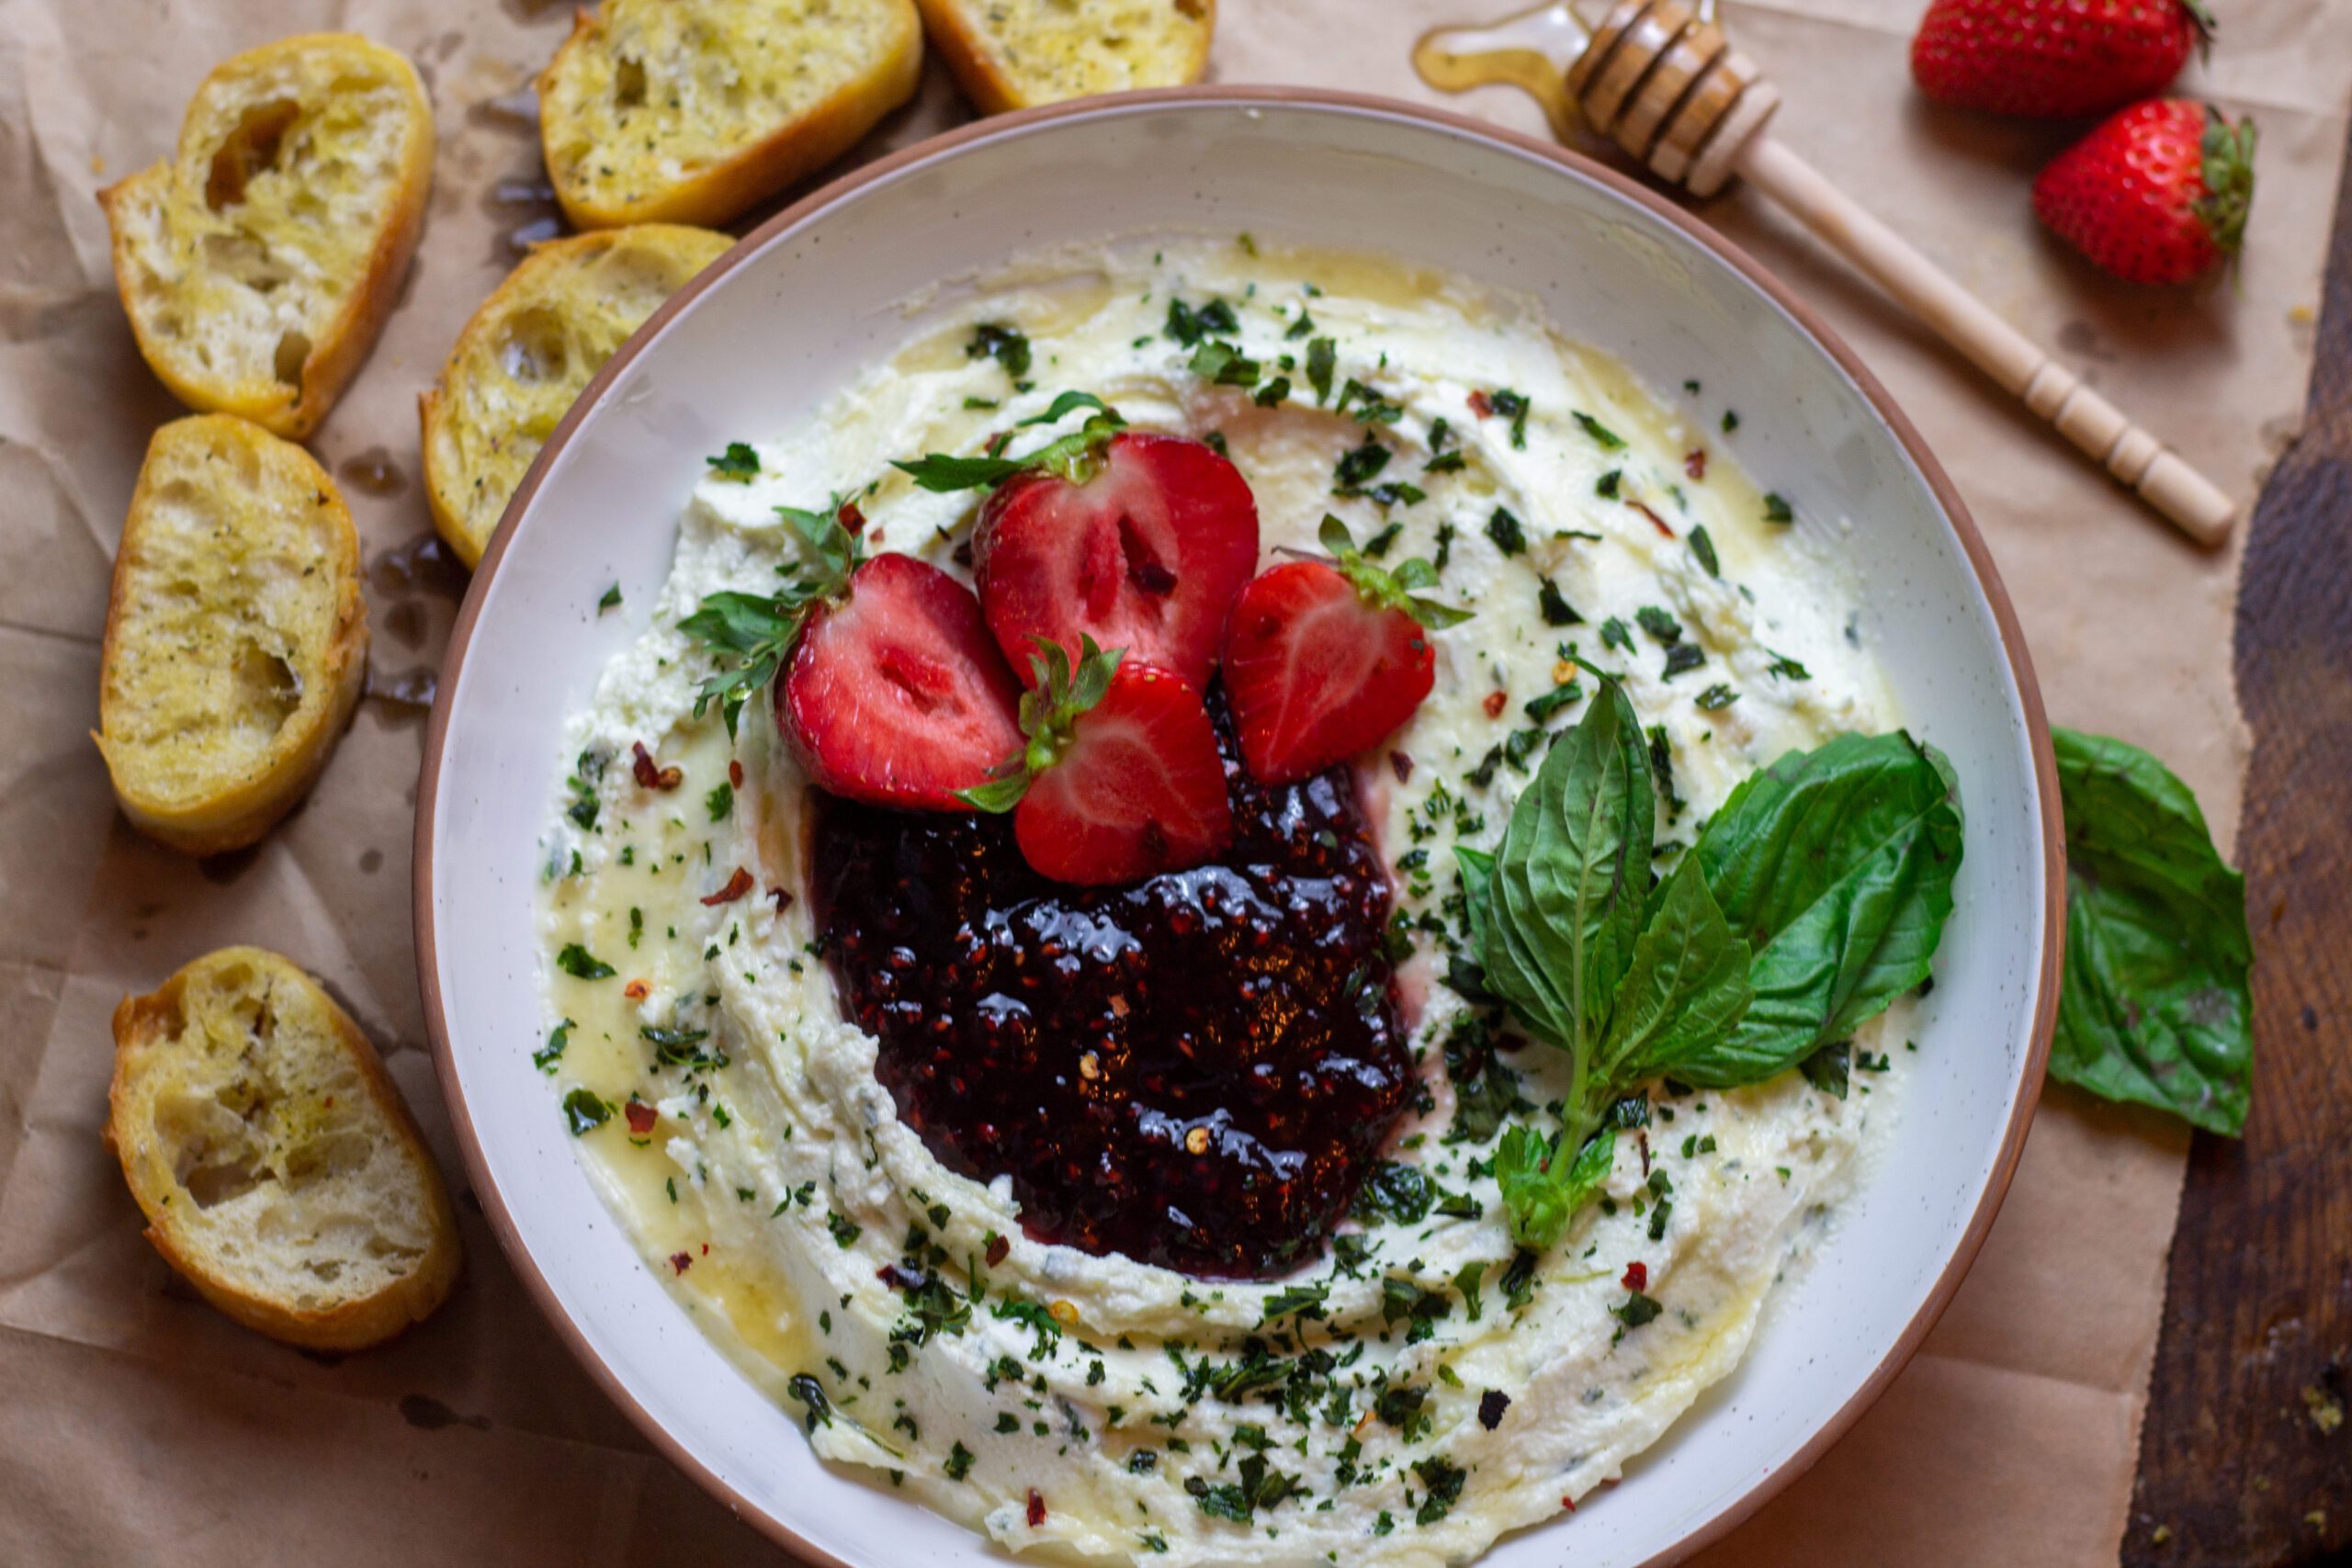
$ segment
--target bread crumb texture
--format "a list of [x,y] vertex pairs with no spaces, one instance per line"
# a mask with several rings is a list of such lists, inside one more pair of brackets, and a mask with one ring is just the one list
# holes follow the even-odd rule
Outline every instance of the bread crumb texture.
[[124,807],[137,824],[166,843],[196,852],[213,852],[255,840],[309,788],[348,718],[364,678],[367,631],[356,532],[332,479],[304,450],[240,419],[201,414],[164,425],[151,441],[118,552],[101,668],[99,745]]
[[478,310],[455,345],[438,387],[422,399],[423,446],[429,497],[440,532],[469,567],[477,563],[525,471],[595,371],[679,288],[726,251],[732,240],[721,231],[649,223],[547,243],[534,250]]
[[791,181],[840,155],[915,90],[920,75],[922,28],[911,0],[607,0],[594,14],[584,14],[539,81],[543,149],[552,182],[571,222],[584,229],[652,220],[722,225]]
[[919,0],[927,28],[966,91],[984,112],[995,113],[1082,96],[1194,82],[1205,69],[1215,21],[1215,0]]
[[158,1250],[222,1311],[247,1325],[297,1344],[349,1350],[372,1344],[428,1314],[446,1298],[458,1271],[459,1248],[449,1199],[409,1113],[371,1044],[322,987],[288,959],[256,947],[229,947],[192,961],[151,996],[127,998],[115,1013],[116,1061],[107,1132]]
[[433,138],[429,106],[413,66],[397,52],[354,35],[306,35],[262,47],[225,61],[206,78],[187,108],[175,154],[100,194],[110,222],[117,282],[144,358],[181,400],[197,409],[236,413],[298,440],[317,425],[365,355],[391,303],[413,250],[429,186]]

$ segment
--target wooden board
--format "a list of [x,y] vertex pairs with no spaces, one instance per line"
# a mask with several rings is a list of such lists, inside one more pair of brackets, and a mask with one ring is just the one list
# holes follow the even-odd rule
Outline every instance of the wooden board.
[[2256,1090],[2244,1143],[2199,1134],[2192,1148],[2122,1561],[2132,1568],[2252,1568],[2341,1561],[2352,1555],[2352,164],[2339,197],[2306,425],[2267,482],[2251,525],[2236,629],[2235,671],[2255,744],[2238,840],[2255,938]]

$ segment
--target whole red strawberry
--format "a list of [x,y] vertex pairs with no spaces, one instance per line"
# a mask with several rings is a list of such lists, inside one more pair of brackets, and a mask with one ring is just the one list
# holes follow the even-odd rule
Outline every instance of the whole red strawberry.
[[2063,117],[2102,113],[2160,91],[2175,78],[2193,49],[2211,37],[2213,21],[2202,0],[1931,0],[1913,42],[1912,64],[1915,79],[1928,96],[1949,105],[2017,115]]
[[2191,101],[2173,99],[2145,102],[2115,115],[2048,165],[2035,184],[2032,201],[2042,221],[2098,265],[2128,282],[2177,285],[2192,280],[2236,254],[2241,244],[2253,194],[2256,129],[2250,118],[2233,125],[2217,110]]

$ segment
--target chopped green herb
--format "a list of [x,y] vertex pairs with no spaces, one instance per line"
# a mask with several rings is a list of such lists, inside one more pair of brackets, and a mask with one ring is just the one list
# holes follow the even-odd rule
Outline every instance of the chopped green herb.
[[620,606],[623,602],[622,591],[618,582],[615,581],[598,599],[598,609],[600,614]]
[[705,796],[709,821],[716,822],[723,820],[731,815],[734,802],[734,792],[730,783],[721,781]]
[[1778,525],[1789,525],[1794,522],[1795,514],[1790,502],[1778,492],[1770,492],[1764,498],[1764,521]]
[[610,977],[616,973],[614,967],[597,959],[578,942],[570,942],[561,947],[557,957],[557,965],[567,974],[585,981]]
[[1689,545],[1694,555],[1711,576],[1720,578],[1721,574],[1718,556],[1713,541],[1706,528],[1702,525],[1693,528],[1689,537]]
[[722,454],[706,459],[715,478],[736,482],[748,483],[759,474],[760,463],[755,449],[744,442],[731,442]]
[[1309,385],[1316,390],[1317,406],[1327,403],[1330,397],[1336,367],[1336,340],[1327,336],[1312,338],[1307,344],[1306,371]]
[[570,1130],[574,1136],[580,1136],[604,1124],[609,1118],[612,1107],[589,1089],[583,1087],[574,1089],[564,1097],[561,1106]]
[[1680,641],[1684,630],[1674,615],[1664,608],[1654,605],[1644,605],[1637,610],[1635,619],[1645,632],[1662,645],[1671,646]]
[[1259,361],[1244,356],[1237,346],[1228,342],[1212,340],[1202,342],[1194,351],[1188,368],[1213,384],[1252,387],[1260,378],[1262,368]]
[[1696,700],[1699,707],[1709,712],[1720,711],[1733,705],[1737,699],[1737,693],[1729,684],[1718,682],[1711,685],[1702,692]]
[[983,322],[977,324],[966,350],[967,359],[994,358],[1011,378],[1017,381],[1028,376],[1032,367],[1033,355],[1030,342],[1024,333],[1007,323]]
[[1239,324],[1230,306],[1221,299],[1214,299],[1196,310],[1187,305],[1180,299],[1171,299],[1164,327],[1165,334],[1184,347],[1192,347],[1211,335],[1233,336],[1238,333]]
[[1525,396],[1509,389],[1498,389],[1490,396],[1489,401],[1495,413],[1510,420],[1510,443],[1513,449],[1523,450],[1526,445],[1526,426],[1531,406],[1530,401]]
[[1623,439],[1609,428],[1581,411],[1573,411],[1573,416],[1581,429],[1605,451],[1622,450],[1626,445]]
[[1498,505],[1490,515],[1486,531],[1499,551],[1506,556],[1513,556],[1523,552],[1526,544],[1524,529],[1521,521],[1508,507]]
[[1335,468],[1334,486],[1338,493],[1345,494],[1356,491],[1384,469],[1393,454],[1368,434],[1361,445],[1342,455]]
[[1538,599],[1540,611],[1546,625],[1559,626],[1581,624],[1584,619],[1566,600],[1554,580],[1548,576],[1540,580]]

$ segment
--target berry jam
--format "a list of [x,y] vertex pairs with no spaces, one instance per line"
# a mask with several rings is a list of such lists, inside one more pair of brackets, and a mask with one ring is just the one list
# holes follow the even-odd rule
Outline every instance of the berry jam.
[[1009,1173],[1030,1235],[1099,1254],[1114,1252],[1201,1277],[1246,1279],[1284,1274],[1320,1251],[1364,1179],[1411,1091],[1413,1072],[1383,942],[1389,887],[1344,767],[1279,789],[1260,786],[1240,768],[1221,693],[1211,698],[1237,833],[1219,861],[1121,887],[1080,888],[1046,881],[1030,869],[1016,848],[1010,818],[900,813],[827,797],[816,829],[812,884],[822,944],[850,1016],[879,1040],[879,1076],[904,1120],[944,1165],[983,1181]]

